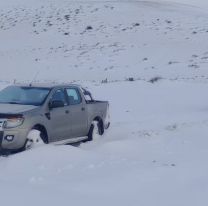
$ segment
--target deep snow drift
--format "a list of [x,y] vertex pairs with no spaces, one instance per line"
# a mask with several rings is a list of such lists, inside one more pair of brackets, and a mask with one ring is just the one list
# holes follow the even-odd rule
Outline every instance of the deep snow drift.
[[[96,98],[111,101],[111,127],[103,137],[76,147],[70,146],[41,146],[30,151],[7,157],[0,157],[0,184],[1,204],[12,205],[104,205],[143,205],[148,206],[153,205],[162,206],[183,205],[194,206],[207,204],[208,180],[208,167],[205,162],[208,155],[207,145],[208,121],[207,115],[208,109],[207,85],[208,75],[207,69],[208,57],[208,14],[202,6],[207,5],[205,1],[189,2],[183,0],[182,4],[159,1],[121,2],[84,1],[80,2],[60,1],[10,0],[6,2],[0,2],[0,36],[1,88],[13,81],[39,81],[78,82],[89,88]],[[150,79],[160,77],[158,81],[151,83]],[[131,77],[136,81],[128,81]]]

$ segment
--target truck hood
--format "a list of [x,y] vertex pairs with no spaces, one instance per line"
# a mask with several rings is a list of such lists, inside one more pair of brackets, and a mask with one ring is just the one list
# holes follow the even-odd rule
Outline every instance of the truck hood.
[[31,105],[27,105],[13,104],[0,104],[0,113],[3,114],[16,114],[21,113],[32,110],[38,107],[38,106]]

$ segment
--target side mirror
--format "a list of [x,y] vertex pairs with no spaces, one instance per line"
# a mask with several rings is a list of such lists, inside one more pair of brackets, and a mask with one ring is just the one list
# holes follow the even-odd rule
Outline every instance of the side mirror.
[[89,91],[85,90],[84,89],[83,94],[87,96],[87,95],[90,96],[91,94]]
[[56,100],[49,102],[49,109],[57,108],[62,107],[64,107],[64,102],[60,100]]

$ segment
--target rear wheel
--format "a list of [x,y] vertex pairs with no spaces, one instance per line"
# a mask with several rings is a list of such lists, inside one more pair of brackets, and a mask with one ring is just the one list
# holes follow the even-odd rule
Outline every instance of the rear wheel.
[[104,128],[103,121],[101,120],[97,122],[97,126],[98,132],[99,135],[103,135],[104,133]]
[[94,139],[98,138],[99,137],[104,134],[104,127],[102,122],[101,120],[99,121],[93,121],[91,125],[87,136],[89,137],[83,142],[92,141]]

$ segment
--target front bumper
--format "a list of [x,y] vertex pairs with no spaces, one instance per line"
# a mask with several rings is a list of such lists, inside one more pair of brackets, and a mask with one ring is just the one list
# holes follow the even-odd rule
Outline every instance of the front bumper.
[[2,148],[2,144],[4,136],[4,132],[2,131],[0,131],[0,155],[6,155],[20,151],[21,150],[14,149],[10,149]]
[[0,131],[0,151],[2,149],[1,146],[3,141],[4,133],[3,131]]
[[[4,130],[0,131],[0,153],[2,153],[2,151],[16,151],[21,150],[24,146],[26,141],[27,133],[28,133],[27,130],[23,129],[19,129],[13,130],[15,129],[11,129],[9,130]],[[8,141],[6,137],[8,136],[13,136],[13,137],[12,141]]]

